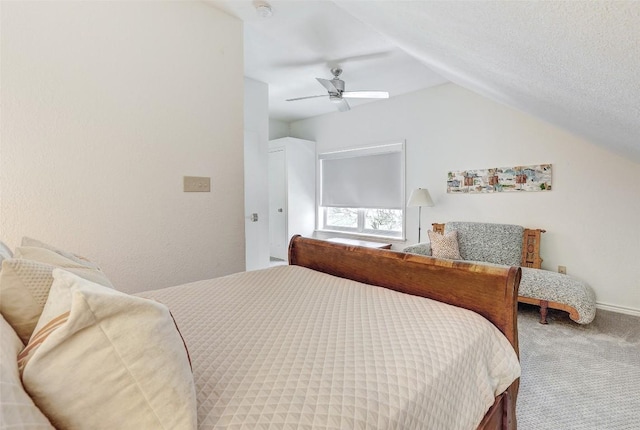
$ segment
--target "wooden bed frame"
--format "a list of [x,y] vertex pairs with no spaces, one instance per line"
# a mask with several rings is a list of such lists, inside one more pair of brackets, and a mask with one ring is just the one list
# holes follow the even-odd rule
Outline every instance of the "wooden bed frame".
[[[520,267],[495,267],[458,261],[441,260],[415,254],[345,245],[295,235],[289,243],[289,264],[301,266],[336,276],[436,300],[477,312],[495,325],[511,343],[515,351],[519,355],[517,327],[517,292],[521,275]],[[517,378],[496,400],[485,416],[478,428],[482,430],[495,429],[516,429],[515,407],[519,383]]]

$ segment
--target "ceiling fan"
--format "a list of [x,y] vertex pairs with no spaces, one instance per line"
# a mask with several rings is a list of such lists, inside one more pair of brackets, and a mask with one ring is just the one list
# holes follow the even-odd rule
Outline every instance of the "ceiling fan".
[[[320,78],[316,78],[321,85],[327,89],[329,98],[333,102],[337,104],[339,111],[347,111],[351,109],[346,99],[349,98],[365,98],[384,99],[389,98],[389,93],[385,91],[345,91],[345,82],[339,78],[340,74],[342,73],[342,69],[337,67],[330,70],[334,77],[330,80]],[[324,97],[328,96],[324,94],[322,95],[317,95],[288,99],[285,101],[293,101],[320,97]]]

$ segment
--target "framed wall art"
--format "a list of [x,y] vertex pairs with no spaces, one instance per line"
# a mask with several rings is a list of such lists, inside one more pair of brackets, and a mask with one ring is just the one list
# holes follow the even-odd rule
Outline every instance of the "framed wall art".
[[447,193],[482,193],[505,192],[546,191],[551,191],[552,187],[552,164],[540,164],[536,165],[492,168],[472,170],[454,171],[448,172],[447,189]]

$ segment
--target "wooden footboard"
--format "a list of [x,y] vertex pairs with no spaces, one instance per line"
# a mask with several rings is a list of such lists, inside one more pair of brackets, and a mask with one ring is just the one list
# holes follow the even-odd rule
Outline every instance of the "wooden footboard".
[[[289,264],[301,266],[329,274],[418,296],[425,297],[474,311],[492,322],[509,340],[517,354],[519,354],[517,327],[517,293],[522,270],[517,267],[497,267],[468,263],[463,261],[441,260],[423,256],[392,251],[349,246],[294,235],[289,244]],[[502,395],[498,397],[479,428],[484,429],[515,429],[515,402],[520,380],[516,380]]]

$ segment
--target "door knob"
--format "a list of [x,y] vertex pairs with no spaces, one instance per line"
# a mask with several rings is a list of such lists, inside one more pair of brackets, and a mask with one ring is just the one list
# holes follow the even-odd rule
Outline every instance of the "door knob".
[[252,213],[250,219],[253,222],[257,222],[258,220],[258,214],[256,213]]
[[283,208],[279,208],[277,211],[281,213],[283,212]]

